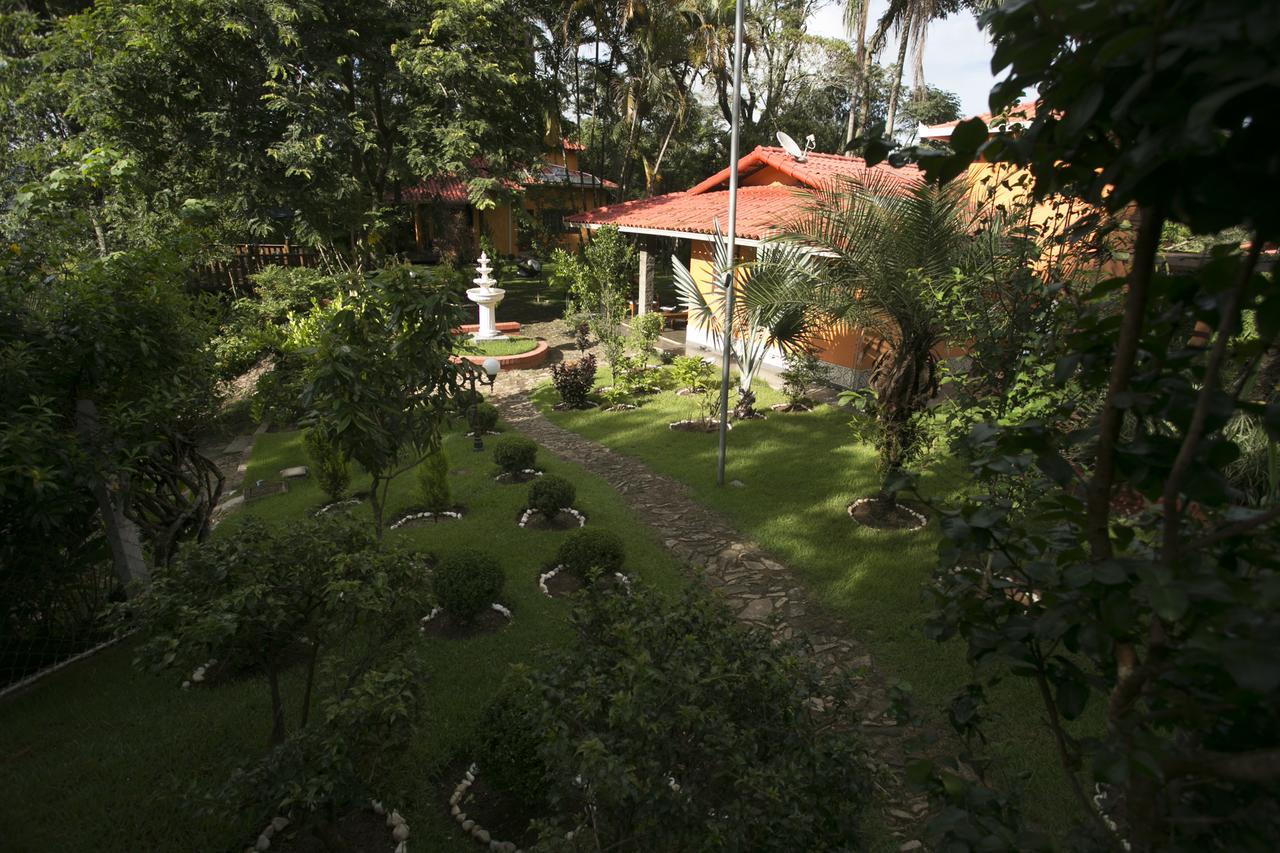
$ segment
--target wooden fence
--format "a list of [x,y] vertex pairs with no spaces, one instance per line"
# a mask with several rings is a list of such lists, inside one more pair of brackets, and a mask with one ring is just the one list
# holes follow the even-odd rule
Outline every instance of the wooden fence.
[[242,295],[252,291],[252,284],[249,280],[250,276],[268,266],[303,267],[315,267],[319,259],[311,248],[296,246],[287,242],[282,244],[238,244],[231,247],[230,257],[212,262],[192,270],[192,287],[197,290],[211,292],[229,291],[234,295]]

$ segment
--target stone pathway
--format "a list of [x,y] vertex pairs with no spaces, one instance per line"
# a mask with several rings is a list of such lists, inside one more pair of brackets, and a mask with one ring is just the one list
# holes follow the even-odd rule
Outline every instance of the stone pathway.
[[[693,500],[684,484],[655,473],[641,462],[557,426],[542,415],[529,400],[527,390],[543,378],[535,375],[515,377],[504,386],[500,380],[492,399],[508,423],[561,458],[582,465],[611,484],[641,520],[656,531],[664,546],[676,557],[700,572],[708,586],[722,594],[740,620],[767,627],[784,637],[803,635],[812,645],[822,667],[854,676],[855,702],[870,753],[874,776],[892,834],[901,840],[924,815],[928,804],[923,798],[907,794],[900,779],[905,757],[900,728],[888,713],[890,704],[885,681],[867,649],[849,637],[847,630],[813,603],[792,572],[734,529],[723,517]],[[902,849],[916,849],[916,842],[907,841]]]

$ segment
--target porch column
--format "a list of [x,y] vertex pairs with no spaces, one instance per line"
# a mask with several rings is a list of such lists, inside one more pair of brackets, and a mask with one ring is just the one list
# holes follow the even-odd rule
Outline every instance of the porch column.
[[643,238],[639,244],[639,291],[637,305],[637,315],[641,315],[649,312],[652,295],[654,291],[654,279],[656,259],[656,255],[652,241]]

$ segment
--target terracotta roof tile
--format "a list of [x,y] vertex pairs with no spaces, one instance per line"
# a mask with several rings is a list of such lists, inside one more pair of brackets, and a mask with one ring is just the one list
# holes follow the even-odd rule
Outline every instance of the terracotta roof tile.
[[[605,206],[566,218],[567,222],[682,232],[711,234],[718,219],[722,233],[727,229],[728,213],[728,190],[696,194],[681,192]],[[739,187],[736,230],[738,237],[745,239],[762,239],[777,233],[783,226],[802,212],[809,199],[808,193],[794,187],[771,185]]]
[[[739,177],[748,175],[767,167],[773,167],[805,186],[816,189],[834,180],[842,178],[859,178],[871,171],[888,176],[905,187],[920,181],[922,174],[918,168],[910,165],[897,169],[884,162],[868,168],[863,158],[813,152],[809,153],[804,161],[797,161],[780,148],[759,146],[738,161]],[[727,186],[730,173],[728,167],[688,190],[690,194],[699,194]]]

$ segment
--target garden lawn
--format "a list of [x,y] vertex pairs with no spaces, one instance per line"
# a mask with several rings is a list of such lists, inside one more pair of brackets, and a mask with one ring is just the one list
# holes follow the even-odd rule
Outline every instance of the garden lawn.
[[[767,419],[736,423],[728,436],[726,487],[715,486],[717,435],[667,430],[667,423],[698,417],[696,397],[680,397],[670,390],[644,399],[640,408],[630,411],[554,411],[558,396],[549,384],[534,390],[533,401],[556,424],[643,461],[654,470],[687,484],[696,500],[723,513],[730,522],[794,570],[817,600],[844,621],[851,634],[865,642],[888,679],[910,683],[916,698],[930,710],[937,729],[947,729],[943,708],[970,676],[961,642],[940,645],[922,636],[927,609],[921,594],[936,563],[937,522],[920,532],[878,531],[858,526],[845,511],[852,500],[874,494],[879,484],[875,449],[854,439],[848,411],[824,405],[809,413],[770,413]],[[1023,792],[1030,817],[1057,835],[1079,817],[1051,741],[1040,722],[1040,706],[1029,682],[1008,681],[997,689],[990,735],[1008,773],[1029,773],[1025,784],[1010,777],[1012,787]],[[942,458],[922,478],[922,491],[938,498],[952,497],[964,481],[956,464]],[[783,399],[777,391],[757,382],[758,407],[762,410]],[[607,373],[602,370],[596,384],[609,384]]]
[[475,341],[467,336],[458,339],[454,346],[454,352],[463,355],[504,356],[521,354],[531,351],[539,344],[536,339],[525,337],[511,337],[500,339],[484,341]]
[[[151,676],[132,667],[133,643],[127,642],[45,678],[30,690],[0,702],[0,846],[6,853],[140,850],[197,851],[241,849],[254,841],[260,825],[225,826],[193,817],[186,791],[222,780],[237,763],[265,753],[270,718],[265,680],[255,678],[217,687],[180,690],[181,673]],[[546,599],[537,588],[537,573],[566,534],[517,528],[528,486],[493,483],[491,453],[472,453],[470,440],[456,433],[446,438],[454,500],[469,507],[465,519],[386,533],[386,540],[442,555],[472,544],[497,555],[508,576],[504,600],[513,610],[513,622],[500,632],[460,641],[427,641],[428,686],[420,731],[399,770],[379,793],[410,823],[415,850],[474,852],[477,845],[449,820],[446,801],[456,779],[443,777],[448,764],[469,759],[468,742],[482,708],[497,692],[511,663],[532,662],[539,652],[567,640],[567,601]],[[685,582],[677,566],[645,528],[633,522],[621,501],[604,482],[576,466],[558,460],[540,452],[540,468],[568,477],[578,488],[576,506],[588,515],[588,525],[614,530],[627,544],[626,571],[667,592]],[[313,480],[292,481],[289,493],[256,500],[221,525],[215,535],[228,536],[249,515],[285,525],[315,510],[324,500]],[[306,463],[300,432],[260,435],[245,480],[276,479],[280,468]],[[408,473],[392,483],[388,520],[415,502],[413,475]],[[286,677],[285,688],[291,695],[301,688],[299,670]],[[369,518],[367,504],[355,511]]]

